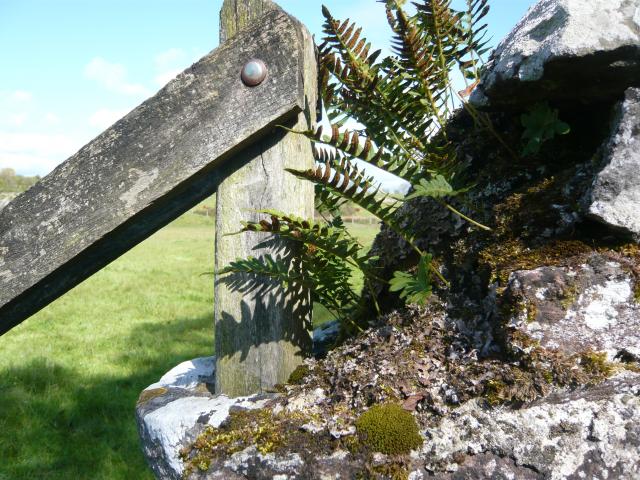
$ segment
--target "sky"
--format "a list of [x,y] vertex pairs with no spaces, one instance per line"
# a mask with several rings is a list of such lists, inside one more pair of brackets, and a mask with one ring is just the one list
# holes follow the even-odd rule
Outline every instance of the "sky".
[[[120,118],[155,93],[172,78],[218,45],[220,0],[0,0],[0,169],[9,167],[24,175],[45,175]],[[382,5],[374,0],[278,0],[281,6],[302,21],[317,38],[321,38],[321,4],[325,4],[337,19],[351,18],[363,27],[363,32],[378,49],[388,47],[389,32]],[[534,0],[490,0],[492,10],[488,18],[493,45],[497,44],[524,14]],[[461,4],[462,0],[454,0],[454,6]]]

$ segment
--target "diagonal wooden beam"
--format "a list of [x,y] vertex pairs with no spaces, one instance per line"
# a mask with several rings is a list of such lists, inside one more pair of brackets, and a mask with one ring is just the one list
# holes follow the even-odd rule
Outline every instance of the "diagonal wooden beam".
[[[282,11],[277,9],[267,13],[251,27],[228,41],[181,74],[160,91],[71,157],[35,186],[18,197],[0,213],[0,334],[4,333],[66,292],[215,191],[223,179],[248,159],[241,151],[248,149],[280,123],[294,124],[305,107],[305,89],[303,78],[305,63],[305,43],[302,26]],[[241,82],[240,73],[245,62],[254,57],[264,59],[270,73],[261,85],[249,89]]]

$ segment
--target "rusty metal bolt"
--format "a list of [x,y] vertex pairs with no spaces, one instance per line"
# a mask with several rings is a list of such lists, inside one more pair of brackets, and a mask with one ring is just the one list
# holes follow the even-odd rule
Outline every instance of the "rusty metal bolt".
[[244,66],[241,73],[241,78],[243,82],[246,86],[253,87],[260,85],[265,79],[267,75],[268,70],[266,64],[262,60],[258,59],[250,59]]

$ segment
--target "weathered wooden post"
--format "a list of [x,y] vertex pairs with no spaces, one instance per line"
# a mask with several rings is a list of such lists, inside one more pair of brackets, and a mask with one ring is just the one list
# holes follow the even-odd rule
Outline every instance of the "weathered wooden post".
[[[310,328],[311,307],[307,298],[294,300],[259,288],[250,293],[235,290],[216,277],[215,301],[216,392],[236,397],[264,391],[279,383],[284,383],[311,347]],[[303,137],[277,128],[242,154],[247,157],[241,162],[242,166],[227,176],[218,187],[217,196],[216,241],[216,271],[238,258],[255,257],[268,253],[275,255],[275,247],[258,246],[266,239],[263,234],[228,235],[239,230],[242,221],[260,219],[256,211],[262,209],[272,209],[310,218],[313,213],[313,186],[285,172],[286,167],[301,169],[312,168],[313,160],[310,142]],[[281,8],[268,0],[225,0],[220,13],[220,42],[231,39],[240,31],[268,13]],[[302,43],[303,80],[305,96],[305,110],[287,125],[299,130],[307,129],[316,113],[317,85],[317,70],[314,43],[308,31],[300,24],[298,39],[290,39]],[[274,58],[261,58],[268,68]],[[250,109],[244,113],[249,117],[256,113]]]

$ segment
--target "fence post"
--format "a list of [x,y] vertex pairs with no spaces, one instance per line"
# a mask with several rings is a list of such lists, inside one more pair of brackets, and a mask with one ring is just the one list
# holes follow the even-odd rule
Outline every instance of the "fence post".
[[[284,383],[311,348],[310,326],[311,322],[311,307],[307,296],[295,301],[277,292],[258,288],[249,292],[236,290],[216,276],[215,292],[216,391],[233,397],[252,394],[268,390],[278,383]],[[261,219],[256,210],[272,209],[310,218],[313,216],[313,188],[310,183],[301,181],[286,172],[285,167],[305,169],[314,166],[310,142],[301,136],[275,128],[266,138],[239,155],[245,158],[237,163],[241,165],[221,183],[217,191],[216,216],[216,272],[237,258],[258,257],[264,254],[276,255],[276,247],[259,245],[267,239],[258,234],[227,235],[240,230],[242,221]],[[225,0],[220,13],[220,42],[233,37],[237,32],[269,11],[280,8],[269,0]],[[305,28],[300,25],[301,38],[295,40],[303,42],[304,81],[307,107],[289,127],[307,129],[315,114],[317,91],[317,67],[313,40]],[[268,69],[269,59],[260,59],[266,62]],[[247,110],[246,115],[257,114]]]

